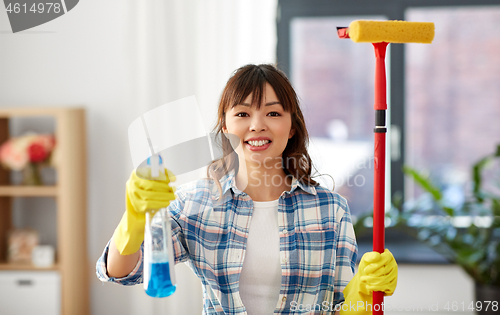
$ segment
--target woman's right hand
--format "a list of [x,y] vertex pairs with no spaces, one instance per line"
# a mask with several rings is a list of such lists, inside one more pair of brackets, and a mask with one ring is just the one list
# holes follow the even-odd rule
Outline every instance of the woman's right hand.
[[169,183],[175,180],[175,176],[169,171],[165,170],[165,175],[159,180],[150,180],[139,177],[134,170],[126,184],[126,210],[118,226],[115,230],[112,241],[110,243],[107,260],[107,270],[108,276],[118,278],[127,276],[135,268],[140,256],[140,247],[144,239],[145,219],[145,212],[150,211],[154,212],[169,205],[171,200],[175,199],[174,191],[176,187],[170,187]]
[[119,224],[114,233],[113,238],[116,247],[121,255],[129,255],[138,251],[144,239],[145,217],[146,211],[156,212],[160,209],[168,206],[171,201],[175,199],[175,187],[171,187],[169,183],[175,181],[175,176],[165,168],[165,178],[152,180],[142,178],[138,176],[136,171],[134,170],[126,184],[126,210]]

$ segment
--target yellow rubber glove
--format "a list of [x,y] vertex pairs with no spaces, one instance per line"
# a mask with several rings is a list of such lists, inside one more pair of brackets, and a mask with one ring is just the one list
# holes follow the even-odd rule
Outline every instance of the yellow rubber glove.
[[359,265],[358,272],[349,283],[343,291],[345,300],[340,311],[340,315],[371,315],[373,307],[372,294],[375,291],[383,291],[385,296],[389,296],[394,293],[397,283],[397,276],[398,272],[397,264],[391,252],[386,248],[384,253],[372,252],[365,253],[362,258]]
[[134,169],[126,185],[126,210],[118,226],[115,230],[113,237],[116,246],[121,255],[129,255],[135,253],[140,247],[144,239],[144,235],[146,211],[150,211],[154,213],[160,209],[168,206],[171,200],[175,200],[175,187],[169,186],[169,183],[175,181],[175,176],[165,168],[165,174],[156,180],[149,180],[143,178],[149,178],[148,174],[141,173],[139,177]]

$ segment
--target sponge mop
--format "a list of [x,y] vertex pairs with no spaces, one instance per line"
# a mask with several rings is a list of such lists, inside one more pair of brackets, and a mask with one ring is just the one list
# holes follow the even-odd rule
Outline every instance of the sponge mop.
[[350,23],[348,30],[348,34],[352,41],[357,42],[364,42],[375,43],[379,42],[400,43],[425,43],[430,44],[434,37],[434,23],[428,22],[389,21],[378,21],[358,20]]
[[[385,246],[385,154],[386,133],[387,131],[386,125],[386,111],[387,107],[386,98],[386,89],[385,60],[386,48],[389,43],[431,43],[434,37],[434,23],[422,22],[392,21],[376,21],[359,20],[351,22],[349,28],[341,27],[337,28],[339,38],[350,38],[355,42],[365,42],[372,43],[374,47],[376,60],[375,67],[375,101],[374,105],[375,113],[374,145],[375,149],[374,156],[375,165],[374,174],[373,241],[373,250],[380,253],[384,252]],[[383,314],[383,292],[373,292],[373,315],[379,315]]]

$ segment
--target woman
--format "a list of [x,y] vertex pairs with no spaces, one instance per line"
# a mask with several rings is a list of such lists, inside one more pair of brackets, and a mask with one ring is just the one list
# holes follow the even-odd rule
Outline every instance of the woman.
[[[358,273],[353,277],[357,253],[357,246],[346,199],[318,185],[311,177],[312,163],[307,151],[308,135],[296,94],[285,75],[272,65],[247,65],[237,70],[229,80],[222,94],[218,112],[218,123],[214,131],[225,134],[222,143],[226,156],[208,166],[209,179],[196,181],[179,187],[175,194],[169,184],[170,180],[150,181],[138,178],[134,171],[127,183],[127,210],[97,265],[97,274],[101,280],[128,285],[142,282],[142,244],[144,231],[144,210],[168,207],[172,220],[173,241],[176,263],[186,261],[203,283],[204,314],[290,314],[294,313],[329,314],[335,311],[347,314],[371,314],[371,292],[375,290],[393,294],[397,278],[397,266],[390,252],[364,254]],[[236,135],[238,141],[228,141]],[[343,301],[345,308],[340,310]]]

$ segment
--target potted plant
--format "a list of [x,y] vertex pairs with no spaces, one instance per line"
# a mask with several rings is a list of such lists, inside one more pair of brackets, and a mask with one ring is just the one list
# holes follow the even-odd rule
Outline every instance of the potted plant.
[[[424,192],[419,198],[403,202],[399,200],[393,200],[393,208],[386,214],[390,219],[389,227],[399,230],[409,234],[443,255],[451,262],[461,267],[475,281],[476,300],[468,308],[474,310],[479,314],[496,314],[500,312],[500,160],[500,144],[494,153],[482,158],[472,166],[472,185],[461,198],[454,198],[457,194],[450,193],[449,187],[439,187],[433,183],[431,179],[422,172],[410,167],[404,167],[404,171]],[[366,217],[360,219],[355,225],[355,229],[364,230]]]

